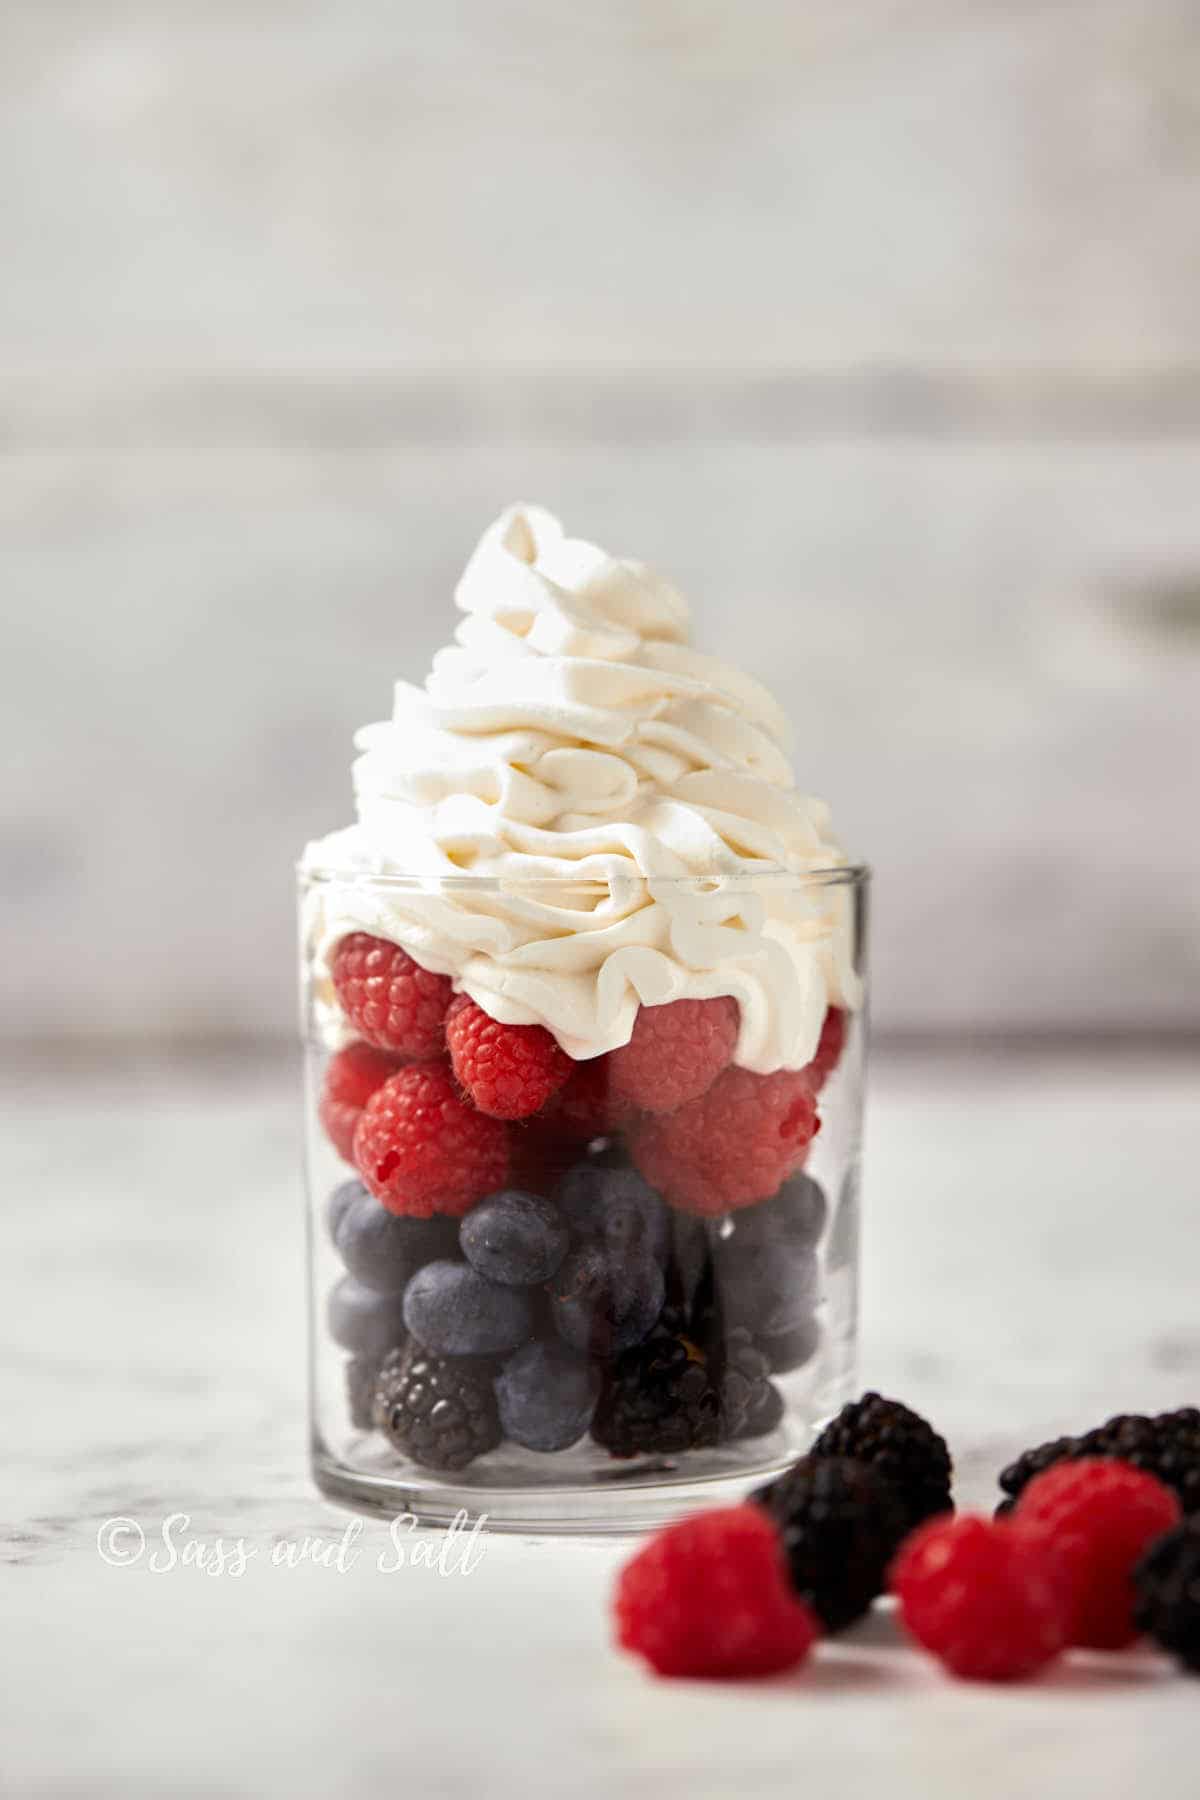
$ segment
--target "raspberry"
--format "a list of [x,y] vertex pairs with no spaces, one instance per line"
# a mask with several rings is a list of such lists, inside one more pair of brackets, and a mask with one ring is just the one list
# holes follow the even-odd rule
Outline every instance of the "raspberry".
[[900,1403],[870,1391],[854,1402],[848,1403],[818,1437],[811,1452],[815,1456],[847,1457],[869,1465],[890,1482],[905,1511],[905,1530],[911,1530],[931,1517],[954,1511],[951,1490],[952,1464],[946,1443],[922,1417]]
[[574,1064],[565,1083],[551,1101],[542,1116],[547,1131],[578,1144],[619,1131],[633,1115],[634,1107],[612,1087],[610,1056],[602,1056]]
[[815,1101],[804,1073],[781,1071],[765,1076],[731,1065],[702,1096],[668,1115],[648,1115],[633,1129],[631,1143],[635,1163],[648,1180],[674,1207],[710,1218],[772,1196],[802,1161],[819,1124]]
[[318,1114],[324,1130],[340,1156],[348,1162],[353,1162],[353,1137],[360,1113],[371,1095],[403,1063],[397,1056],[360,1041],[347,1046],[332,1056],[326,1069],[318,1105]]
[[479,1110],[493,1117],[513,1120],[526,1118],[540,1111],[553,1094],[564,1085],[573,1065],[551,1034],[541,1026],[515,1026],[498,1023],[466,995],[459,995],[451,1004],[445,1021],[445,1036],[455,1074]]
[[450,1070],[443,1064],[415,1064],[401,1069],[376,1090],[363,1110],[354,1134],[354,1160],[369,1190],[392,1212],[425,1218],[436,1212],[460,1217],[481,1197],[504,1186],[508,1160],[507,1135],[503,1124],[474,1110],[460,1097]]
[[970,1515],[930,1520],[909,1537],[892,1564],[889,1577],[906,1630],[955,1674],[971,1680],[1014,1680],[1033,1674],[1054,1658],[1067,1642],[1068,1598],[1054,1558],[1042,1542],[1017,1527]]
[[732,997],[688,999],[639,1009],[629,1043],[609,1054],[612,1088],[632,1105],[656,1113],[666,1113],[702,1095],[731,1060],[739,1029],[740,1011]]
[[1071,1587],[1070,1642],[1094,1649],[1120,1649],[1135,1640],[1133,1569],[1148,1545],[1177,1524],[1182,1514],[1177,1496],[1154,1477],[1119,1461],[1092,1458],[1058,1463],[1033,1479],[1020,1495],[1013,1517],[1015,1523],[1044,1539],[1061,1562]]
[[719,1678],[766,1675],[802,1662],[819,1632],[811,1611],[791,1593],[778,1533],[758,1507],[744,1505],[702,1513],[674,1524],[651,1539],[621,1570],[614,1599],[618,1640],[622,1647],[640,1654],[660,1675]]
[[817,1048],[813,1058],[804,1070],[814,1093],[819,1093],[838,1065],[844,1050],[847,1033],[846,1015],[843,1009],[829,1006],[825,1014]]
[[332,979],[342,1009],[362,1038],[378,1048],[398,1052],[415,1060],[429,1060],[442,1055],[444,1018],[452,997],[451,978],[423,969],[398,944],[363,933],[353,933],[339,941],[332,962]]

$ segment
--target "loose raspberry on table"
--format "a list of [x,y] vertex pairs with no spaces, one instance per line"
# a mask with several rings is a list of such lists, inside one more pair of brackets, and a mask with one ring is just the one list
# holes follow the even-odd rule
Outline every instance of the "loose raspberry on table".
[[906,1630],[953,1673],[967,1679],[990,1681],[1018,1680],[1038,1672],[1064,1648],[1068,1640],[1069,1596],[1054,1556],[1043,1542],[1014,1526],[970,1515],[930,1520],[907,1539],[892,1564],[889,1579]]
[[660,1675],[716,1678],[767,1675],[801,1663],[820,1631],[812,1612],[791,1591],[778,1533],[766,1515],[756,1506],[744,1505],[697,1514],[658,1533],[626,1564],[618,1579],[615,1608],[618,1643],[643,1657]]
[[804,1072],[808,1077],[814,1093],[819,1093],[840,1062],[844,1050],[847,1034],[847,1015],[842,1008],[830,1007],[826,1010],[816,1052]]
[[804,1072],[781,1071],[763,1076],[733,1065],[723,1072],[704,1095],[668,1115],[645,1115],[630,1136],[634,1160],[649,1182],[675,1207],[710,1218],[770,1197],[802,1162],[819,1125],[816,1103]]
[[397,1052],[417,1061],[440,1057],[444,1049],[444,1020],[453,993],[450,978],[421,968],[398,944],[363,933],[352,933],[340,941],[332,958],[331,977],[342,1009],[362,1038],[378,1048]]
[[1069,1637],[1073,1644],[1094,1649],[1121,1649],[1135,1640],[1133,1571],[1139,1559],[1152,1543],[1178,1523],[1182,1513],[1177,1495],[1152,1476],[1120,1461],[1093,1459],[1059,1462],[1029,1482],[1017,1502],[1012,1522],[1044,1539],[1060,1562],[1070,1585]]
[[355,1042],[334,1053],[327,1066],[318,1103],[318,1113],[322,1126],[337,1152],[348,1162],[353,1162],[353,1137],[362,1109],[373,1092],[404,1063],[395,1053],[382,1051],[367,1043]]
[[495,1020],[465,994],[454,998],[446,1015],[445,1036],[455,1074],[477,1108],[493,1117],[511,1120],[523,1119],[538,1113],[566,1081],[574,1065],[548,1030],[538,1025],[505,1025]]
[[623,1128],[634,1115],[635,1109],[629,1101],[615,1090],[611,1077],[611,1058],[606,1055],[574,1063],[564,1084],[553,1097],[537,1122],[546,1132],[578,1144],[611,1134]]
[[612,1052],[608,1058],[613,1089],[634,1106],[655,1113],[665,1113],[702,1095],[731,1060],[738,1035],[741,1009],[730,996],[706,999],[683,999],[656,1006],[641,1006],[628,1044]]
[[460,1216],[485,1195],[504,1186],[508,1163],[508,1143],[505,1125],[475,1110],[461,1098],[449,1067],[444,1064],[413,1064],[398,1071],[376,1090],[363,1109],[354,1136],[354,1159],[367,1188],[392,1212],[425,1218],[435,1213]]

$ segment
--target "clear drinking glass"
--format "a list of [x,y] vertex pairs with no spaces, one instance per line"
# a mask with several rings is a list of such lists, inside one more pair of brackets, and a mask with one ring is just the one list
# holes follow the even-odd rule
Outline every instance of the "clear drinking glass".
[[[353,872],[302,871],[300,882],[310,1293],[311,1454],[315,1481],[328,1497],[363,1509],[446,1524],[463,1510],[498,1530],[629,1531],[654,1526],[692,1507],[733,1501],[797,1457],[854,1390],[857,1314],[859,1169],[866,1038],[866,870],[840,867],[815,874],[606,883],[535,879],[385,877]],[[670,919],[681,909],[760,943],[782,935],[845,1003],[828,1009],[814,1061],[801,1071],[759,1075],[730,1066],[701,1097],[665,1114],[631,1106],[614,1085],[605,1057],[574,1063],[566,1083],[534,1118],[478,1125],[488,1147],[488,1188],[533,1195],[545,1260],[527,1281],[489,1283],[487,1212],[476,1221],[473,1261],[464,1262],[464,1214],[416,1220],[389,1210],[390,1157],[358,1129],[364,1099],[415,1066],[440,1094],[454,1080],[446,1058],[415,1064],[366,1046],[341,1007],[330,972],[341,929],[387,939],[398,915],[443,939],[463,917],[522,921],[522,933],[552,944],[608,910],[620,920],[653,903]],[[482,1303],[500,1347],[447,1347],[421,1311],[432,1291],[439,1332],[445,1329],[445,1295],[461,1280]],[[354,1165],[355,1150],[387,1203],[368,1192]]]

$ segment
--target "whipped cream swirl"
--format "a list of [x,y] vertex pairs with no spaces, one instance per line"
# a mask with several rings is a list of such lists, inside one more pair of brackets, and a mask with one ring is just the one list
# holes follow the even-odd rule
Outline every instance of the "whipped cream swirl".
[[[392,718],[359,731],[354,776],[358,823],[308,846],[302,867],[320,878],[307,891],[304,929],[314,969],[318,1015],[331,1040],[338,1034],[327,963],[341,936],[358,929],[395,941],[504,1023],[542,1023],[577,1060],[627,1043],[639,1005],[731,994],[742,1008],[736,1061],[759,1072],[804,1066],[814,1051],[827,1004],[860,1003],[852,962],[850,890],[844,879],[798,880],[848,868],[823,804],[796,792],[787,752],[791,733],[783,711],[759,682],[688,646],[688,607],[677,591],[639,563],[611,558],[591,544],[565,536],[556,518],[538,507],[513,507],[485,532],[459,583],[455,601],[465,616],[422,687],[398,681]],[[411,879],[371,885],[378,875]]]

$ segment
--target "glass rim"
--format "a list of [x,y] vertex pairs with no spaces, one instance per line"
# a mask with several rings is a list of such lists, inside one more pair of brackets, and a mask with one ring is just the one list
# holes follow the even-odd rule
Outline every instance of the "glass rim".
[[[402,892],[496,892],[519,888],[603,894],[611,890],[614,882],[597,876],[548,875],[516,873],[508,875],[478,874],[460,871],[453,874],[397,874],[321,865],[310,867],[299,861],[295,870],[300,887],[336,886],[390,889]],[[773,866],[755,870],[681,875],[648,875],[632,865],[624,878],[658,885],[693,886],[709,891],[725,891],[764,884],[814,888],[867,886],[873,875],[867,863],[848,863],[825,869],[794,871]]]

